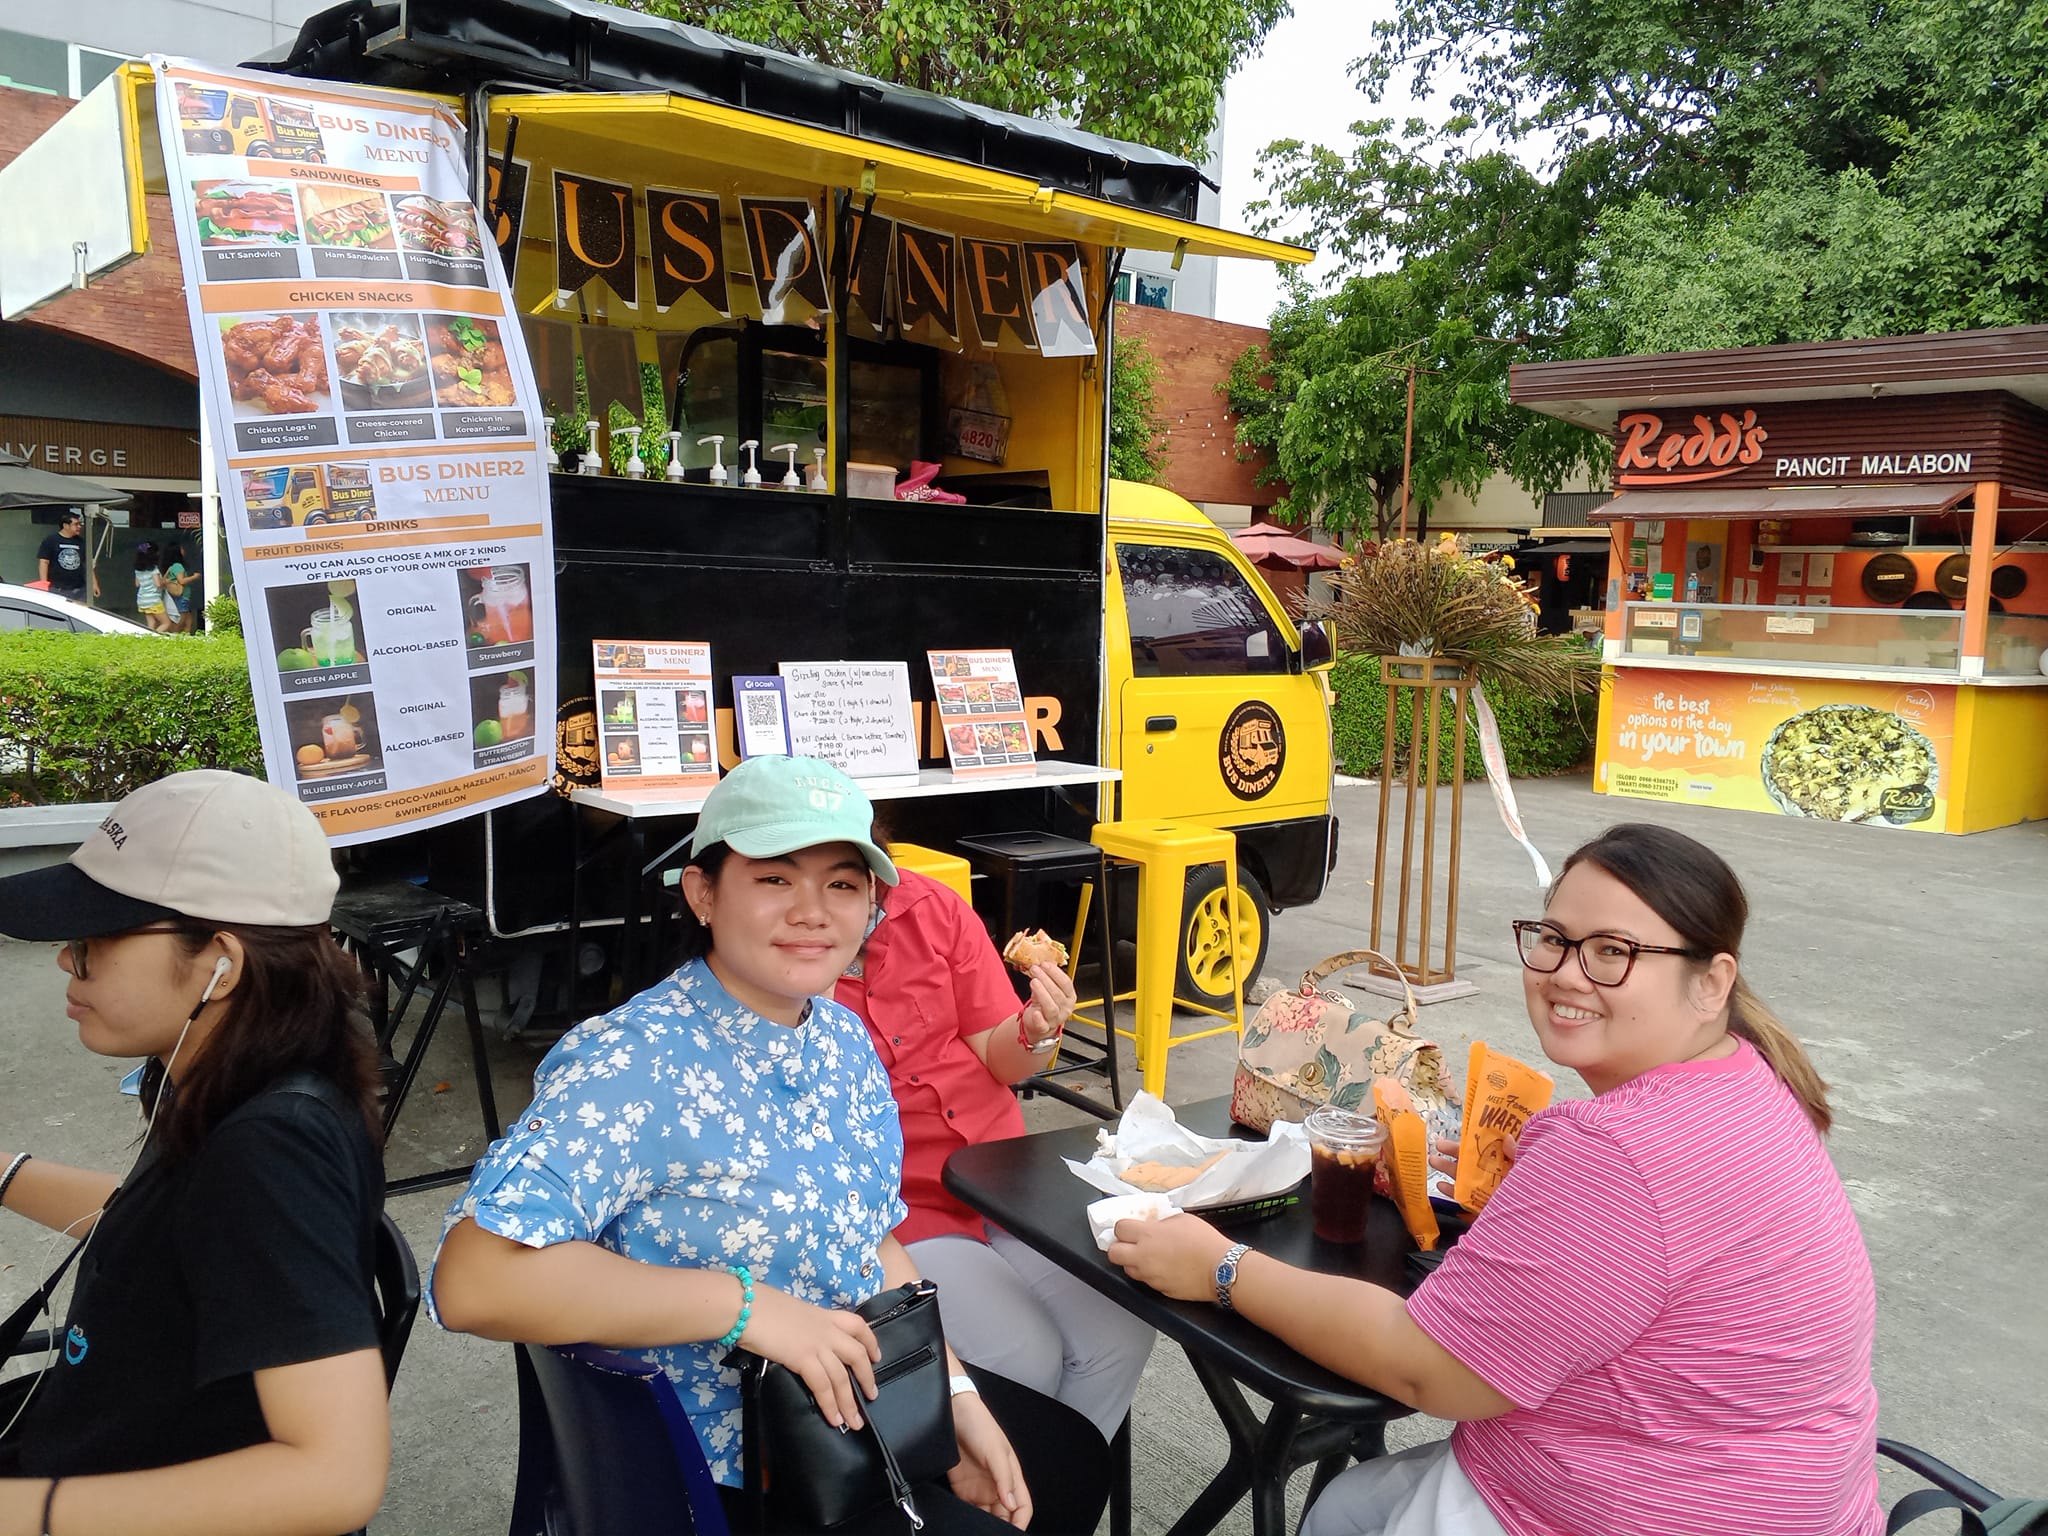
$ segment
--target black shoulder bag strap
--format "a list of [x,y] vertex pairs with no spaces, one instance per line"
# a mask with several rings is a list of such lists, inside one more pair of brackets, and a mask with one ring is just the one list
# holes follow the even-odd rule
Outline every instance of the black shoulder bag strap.
[[65,1274],[83,1250],[85,1243],[80,1239],[70,1250],[35,1292],[31,1293],[0,1326],[0,1361],[10,1358],[47,1306],[50,1299]]

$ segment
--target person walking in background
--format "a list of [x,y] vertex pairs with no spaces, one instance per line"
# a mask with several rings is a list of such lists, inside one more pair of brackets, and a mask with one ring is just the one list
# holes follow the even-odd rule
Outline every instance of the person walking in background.
[[82,514],[74,508],[65,510],[57,532],[46,536],[38,550],[38,577],[53,594],[77,602],[85,602],[89,584],[92,599],[101,596],[96,574],[92,569]]
[[198,577],[186,566],[186,554],[182,541],[172,540],[167,543],[158,560],[167,623],[166,632],[191,633],[195,627]]
[[137,543],[134,560],[134,575],[137,611],[150,630],[167,634],[171,626],[165,611],[163,589],[156,562],[156,548],[150,540]]

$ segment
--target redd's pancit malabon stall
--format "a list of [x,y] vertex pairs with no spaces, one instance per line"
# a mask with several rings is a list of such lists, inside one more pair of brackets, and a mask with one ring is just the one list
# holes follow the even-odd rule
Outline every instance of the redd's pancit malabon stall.
[[1512,371],[1515,402],[1612,436],[1617,496],[1593,515],[1611,537],[1595,787],[1610,794],[1933,831],[1970,832],[2048,815],[2048,340],[2048,327],[1520,365]]

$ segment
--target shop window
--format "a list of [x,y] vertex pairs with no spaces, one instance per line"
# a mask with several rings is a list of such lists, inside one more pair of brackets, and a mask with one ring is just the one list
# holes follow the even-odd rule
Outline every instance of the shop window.
[[121,55],[76,45],[72,51],[72,60],[76,75],[72,94],[82,98],[115,72],[126,59]]
[[60,95],[69,94],[71,81],[70,50],[65,43],[0,29],[0,84],[44,94]]
[[1174,280],[1170,277],[1138,272],[1135,276],[1135,302],[1138,306],[1169,310],[1173,309]]
[[1289,651],[1281,632],[1242,575],[1224,557],[1211,551],[1165,546],[1118,544],[1116,549],[1132,646],[1134,676],[1259,675],[1284,671]]
[[1115,301],[1147,307],[1170,310],[1173,306],[1174,279],[1170,276],[1130,271],[1123,271],[1116,276],[1113,290]]

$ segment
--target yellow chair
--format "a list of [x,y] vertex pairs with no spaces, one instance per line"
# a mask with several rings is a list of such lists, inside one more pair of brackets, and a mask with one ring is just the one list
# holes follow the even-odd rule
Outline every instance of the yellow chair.
[[911,843],[889,843],[886,848],[890,858],[901,869],[913,870],[948,886],[971,905],[971,866],[966,859],[928,847]]
[[[1138,875],[1137,954],[1135,987],[1108,1002],[1098,998],[1087,1004],[1113,1014],[1113,1002],[1134,1000],[1134,1028],[1116,1032],[1133,1040],[1145,1091],[1164,1097],[1169,1049],[1225,1033],[1241,1034],[1243,1025],[1242,967],[1232,965],[1232,1003],[1229,1011],[1175,997],[1177,967],[1183,943],[1182,919],[1188,871],[1208,864],[1222,865],[1232,932],[1241,895],[1236,879],[1235,836],[1228,830],[1161,820],[1099,822],[1090,836],[1112,862],[1135,865]],[[1176,1035],[1171,1028],[1175,1006],[1227,1021],[1223,1024]],[[1087,893],[1081,915],[1085,921]]]

